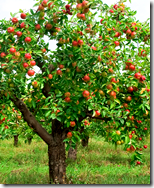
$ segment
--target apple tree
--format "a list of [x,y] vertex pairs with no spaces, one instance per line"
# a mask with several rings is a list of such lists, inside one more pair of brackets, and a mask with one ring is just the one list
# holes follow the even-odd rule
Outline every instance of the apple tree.
[[[79,0],[68,0],[65,2],[61,0],[45,0],[36,2],[34,8],[29,11],[20,10],[18,13],[12,14],[10,20],[0,20],[0,83],[0,104],[5,104],[7,108],[11,102],[21,113],[24,120],[33,131],[41,137],[48,146],[49,166],[49,172],[50,182],[66,184],[65,144],[71,141],[73,147],[80,138],[79,135],[84,128],[82,121],[87,118],[98,119],[109,125],[113,124],[113,130],[107,136],[112,137],[112,141],[118,141],[113,137],[118,135],[120,139],[124,140],[127,148],[131,144],[136,147],[136,138],[142,134],[143,126],[147,125],[149,130],[149,104],[150,97],[149,93],[150,71],[150,61],[149,57],[150,49],[150,31],[148,22],[142,23],[135,19],[135,12],[125,5],[126,0],[121,0],[116,4],[109,7],[108,5],[99,0],[91,0],[87,1]],[[53,41],[57,41],[57,47],[54,51],[49,48]],[[144,93],[140,91],[145,88]],[[24,96],[28,99],[22,100]],[[41,122],[42,117],[45,121]]]

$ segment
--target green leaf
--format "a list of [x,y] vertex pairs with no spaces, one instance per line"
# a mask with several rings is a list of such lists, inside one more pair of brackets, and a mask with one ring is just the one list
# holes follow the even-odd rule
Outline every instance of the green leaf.
[[51,110],[50,110],[45,113],[45,117],[47,117],[51,114]]

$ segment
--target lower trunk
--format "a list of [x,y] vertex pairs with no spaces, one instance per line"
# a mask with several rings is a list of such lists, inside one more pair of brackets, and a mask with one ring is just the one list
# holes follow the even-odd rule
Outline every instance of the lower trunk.
[[81,142],[81,143],[83,147],[87,147],[88,146],[89,136],[85,136],[84,140],[83,138]]
[[18,135],[14,135],[14,146],[17,147],[18,145]]
[[[70,148],[68,152],[68,158],[69,158],[75,161],[77,158],[77,144],[75,149],[71,147]],[[71,145],[71,140],[69,144]]]
[[65,144],[63,141],[63,130],[62,132],[60,121],[59,123],[56,119],[52,124],[52,141],[50,145],[48,145],[48,149],[49,163],[49,183],[51,184],[52,180],[55,184],[66,184],[66,167],[65,158],[66,160],[65,151]]
[[29,146],[30,145],[32,141],[32,138],[34,137],[28,137],[27,139],[28,141]]

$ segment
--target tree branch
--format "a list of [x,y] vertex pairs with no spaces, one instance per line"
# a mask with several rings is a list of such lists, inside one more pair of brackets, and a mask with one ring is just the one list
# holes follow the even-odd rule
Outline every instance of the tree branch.
[[22,100],[17,98],[15,95],[13,99],[12,97],[11,100],[20,111],[22,114],[24,118],[24,119],[28,124],[28,125],[34,129],[34,133],[35,131],[48,145],[51,144],[52,138],[50,134],[43,128],[41,124],[37,121],[33,115],[29,110]]

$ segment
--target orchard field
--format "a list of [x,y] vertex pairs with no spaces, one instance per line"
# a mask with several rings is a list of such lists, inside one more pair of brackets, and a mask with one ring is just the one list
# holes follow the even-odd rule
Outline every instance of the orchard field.
[[[116,151],[114,146],[105,142],[103,138],[93,135],[89,142],[89,146],[85,148],[79,145],[77,157],[76,161],[70,160],[72,159],[67,159],[67,175],[68,173],[67,182],[69,184],[150,184],[150,140],[149,137],[146,141],[148,146],[147,150],[143,150],[145,164],[133,167],[130,164],[130,153],[123,151],[123,146],[119,146]],[[6,140],[0,143],[1,153],[0,160],[0,184],[48,184],[48,163],[47,148],[46,144],[36,137],[28,148],[28,144],[25,144],[23,139],[19,139],[19,147],[13,147],[13,139]]]
[[[126,5],[127,0],[120,0],[109,6],[101,0],[35,0],[34,5],[30,10],[20,10],[15,13],[10,12],[10,19],[0,19],[0,150],[0,183],[7,184],[105,184],[150,184],[150,30],[149,17],[145,22],[135,19],[136,12]],[[54,50],[49,47],[52,42],[57,42]]]

